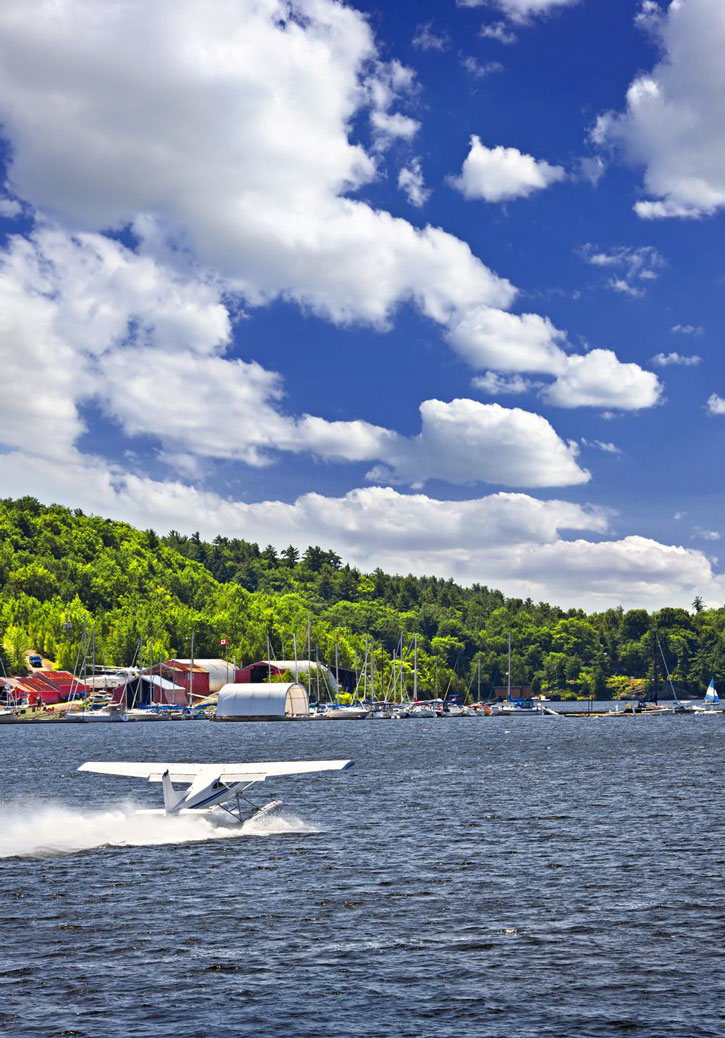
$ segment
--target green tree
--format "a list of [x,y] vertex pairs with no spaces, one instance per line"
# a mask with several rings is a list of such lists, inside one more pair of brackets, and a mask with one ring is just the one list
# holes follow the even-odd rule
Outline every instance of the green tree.
[[297,564],[299,560],[299,551],[294,546],[290,545],[283,550],[281,554],[288,568],[293,569]]

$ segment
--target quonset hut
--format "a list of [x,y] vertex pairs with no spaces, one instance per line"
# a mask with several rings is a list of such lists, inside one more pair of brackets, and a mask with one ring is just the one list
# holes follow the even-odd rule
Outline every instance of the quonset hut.
[[219,690],[216,714],[217,721],[244,721],[297,720],[309,718],[309,705],[307,693],[303,686],[295,681],[291,683],[262,683],[228,684]]

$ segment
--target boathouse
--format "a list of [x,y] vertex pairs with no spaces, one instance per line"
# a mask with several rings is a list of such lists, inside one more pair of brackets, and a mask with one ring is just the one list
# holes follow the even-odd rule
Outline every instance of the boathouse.
[[506,699],[509,695],[509,691],[512,699],[519,699],[524,700],[531,699],[533,694],[531,685],[511,685],[509,690],[508,686],[495,686],[493,690],[494,697],[500,699]]
[[241,672],[233,663],[222,659],[202,658],[195,658],[192,669],[190,659],[171,659],[154,665],[153,672],[172,684],[183,687],[188,695],[190,684],[193,700],[203,699],[220,690],[223,685],[243,680]]
[[226,685],[219,691],[216,715],[218,721],[244,721],[297,720],[309,717],[309,705],[307,693],[303,686],[296,682],[287,683],[278,682],[274,683],[247,683]]

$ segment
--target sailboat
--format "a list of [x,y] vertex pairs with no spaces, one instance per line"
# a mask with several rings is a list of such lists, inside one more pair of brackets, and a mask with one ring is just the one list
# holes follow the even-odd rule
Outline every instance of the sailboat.
[[694,712],[702,714],[719,714],[723,712],[721,709],[716,709],[720,704],[720,699],[714,684],[714,679],[711,679],[704,698],[704,705],[692,707]]
[[507,716],[511,715],[530,716],[543,713],[542,708],[538,702],[534,703],[533,699],[512,698],[511,687],[511,672],[512,666],[511,662],[512,650],[511,634],[509,631],[508,638],[508,661],[507,684],[507,697],[505,701],[494,708],[496,713]]
[[[84,694],[84,699],[78,702],[78,706],[69,708],[65,713],[64,721],[74,723],[99,723],[120,722],[128,720],[125,707],[120,704],[109,703],[100,708],[93,709],[88,690],[87,651],[88,647],[87,638],[86,618],[84,614],[83,641],[83,655],[82,670]],[[91,631],[92,655],[92,674],[95,679],[95,627]],[[71,686],[71,699],[73,694],[73,686]]]
[[674,713],[681,714],[691,712],[690,701],[688,700],[683,701],[679,699],[673,683],[672,678],[662,646],[658,636],[656,636],[656,640],[674,702],[672,707],[657,705],[657,698],[655,692],[655,706],[648,708],[649,712],[668,713]]

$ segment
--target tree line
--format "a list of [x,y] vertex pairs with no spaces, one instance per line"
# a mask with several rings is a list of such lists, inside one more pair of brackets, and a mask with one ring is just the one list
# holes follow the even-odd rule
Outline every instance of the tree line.
[[294,635],[300,656],[306,655],[308,617],[313,651],[323,660],[359,670],[374,655],[379,694],[392,686],[394,657],[396,681],[402,669],[408,691],[412,691],[413,637],[417,636],[419,691],[427,696],[449,692],[487,696],[493,686],[507,684],[509,633],[512,640],[511,683],[532,686],[532,691],[569,697],[650,693],[663,687],[664,671],[660,645],[678,691],[698,696],[711,678],[725,679],[725,609],[706,610],[696,598],[691,610],[667,607],[655,611],[615,608],[594,614],[513,597],[479,583],[466,588],[450,579],[358,571],[334,552],[317,546],[277,549],[236,538],[217,537],[210,542],[173,531],[164,536],[119,522],[27,498],[0,500],[0,640],[5,670],[22,674],[28,650],[38,651],[65,670],[78,666],[84,619],[88,635],[93,630],[97,661],[110,665],[131,665],[143,641],[145,658],[189,657],[193,630],[196,657],[227,655],[241,664],[268,657],[292,658]]

